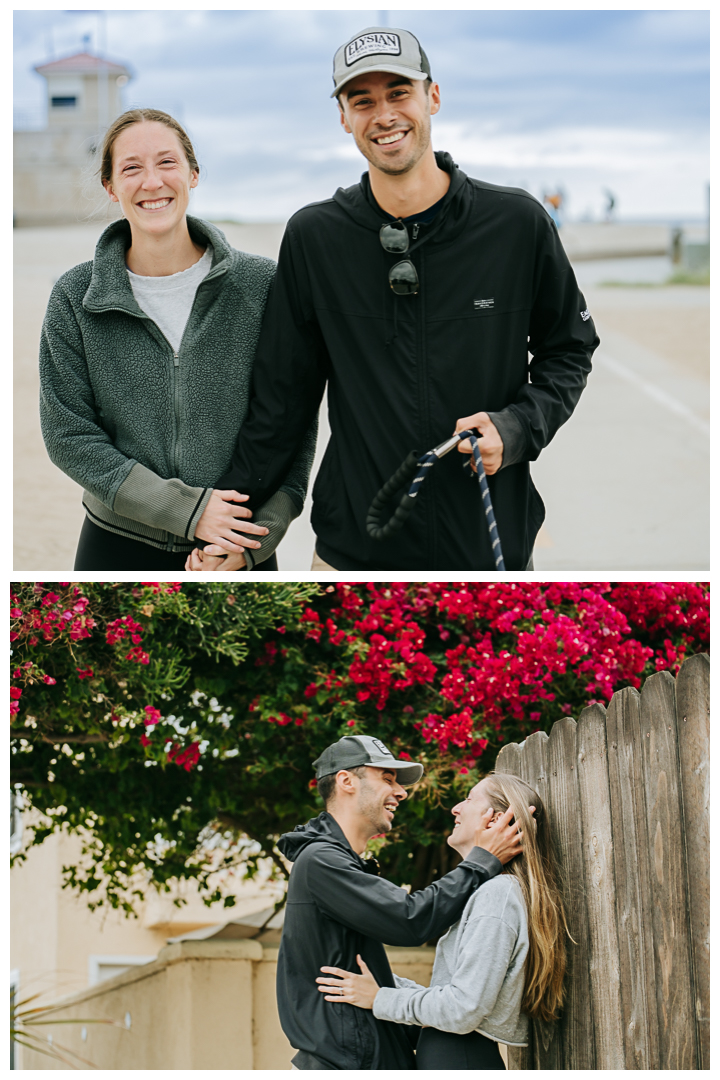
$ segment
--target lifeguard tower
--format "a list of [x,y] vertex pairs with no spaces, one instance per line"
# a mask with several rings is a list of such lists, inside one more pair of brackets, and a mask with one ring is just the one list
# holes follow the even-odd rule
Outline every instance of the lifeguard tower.
[[98,185],[97,196],[89,196],[83,192],[92,187],[91,176],[97,165],[97,151],[107,126],[122,112],[122,89],[133,76],[126,65],[85,51],[36,66],[35,70],[47,81],[47,121],[44,130],[20,130],[14,132],[14,223],[19,226],[68,224],[117,216],[117,209],[103,199]]

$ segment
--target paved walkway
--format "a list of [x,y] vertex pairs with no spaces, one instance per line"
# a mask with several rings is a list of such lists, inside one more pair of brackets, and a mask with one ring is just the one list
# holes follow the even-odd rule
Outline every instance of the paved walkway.
[[[602,341],[588,386],[573,417],[531,468],[548,513],[536,547],[535,567],[540,571],[625,571],[654,572],[707,570],[709,563],[709,471],[708,467],[709,345],[709,289],[681,286],[658,288],[586,288],[585,293]],[[98,226],[15,230],[15,570],[70,570],[83,515],[80,489],[50,463],[44,450],[37,415],[37,348],[43,315],[53,281],[67,268],[92,256]],[[313,546],[308,505],[277,551],[281,568],[295,573],[309,570]],[[282,226],[224,226],[231,243],[246,250],[276,256]],[[315,474],[330,431],[323,413]]]
[[534,480],[545,501],[548,515],[538,543],[535,564],[538,570],[572,570],[681,571],[709,569],[709,290],[687,286],[655,289],[595,289],[585,292],[602,343],[596,354],[593,375],[574,415],[532,467]]

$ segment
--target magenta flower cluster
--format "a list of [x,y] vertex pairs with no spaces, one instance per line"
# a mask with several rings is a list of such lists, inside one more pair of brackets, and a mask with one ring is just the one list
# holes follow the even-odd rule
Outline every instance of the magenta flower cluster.
[[[338,694],[353,695],[359,704],[372,703],[381,714],[396,709],[415,714],[414,725],[426,743],[436,746],[441,754],[461,752],[457,763],[472,767],[493,737],[502,742],[508,729],[529,733],[583,705],[609,701],[613,693],[624,686],[638,687],[649,673],[666,669],[675,672],[685,656],[709,647],[709,599],[707,586],[689,583],[431,583],[419,585],[398,582],[389,584],[345,584],[335,586],[338,603],[324,622],[317,611],[307,609],[302,618],[309,640],[354,651]],[[304,689],[306,698],[317,695],[318,677]]]

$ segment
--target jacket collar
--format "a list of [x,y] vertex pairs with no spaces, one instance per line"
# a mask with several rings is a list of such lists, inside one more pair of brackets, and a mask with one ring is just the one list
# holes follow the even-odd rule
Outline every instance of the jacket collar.
[[364,859],[352,848],[341,827],[329,812],[323,810],[320,817],[326,821],[331,835],[349,850],[364,871],[375,875],[379,875],[379,863],[371,856]]
[[[102,233],[96,246],[90,283],[82,305],[88,311],[97,312],[120,310],[141,317],[147,317],[137,303],[132,291],[125,261],[125,253],[130,244],[131,235],[129,223],[124,219],[112,223]],[[189,232],[194,240],[212,249],[212,266],[203,283],[219,278],[226,273],[230,265],[232,249],[222,232],[209,223],[187,215],[187,221]]]
[[283,834],[278,842],[278,848],[285,857],[294,862],[300,853],[309,845],[319,842],[328,842],[337,844],[348,851],[356,863],[363,871],[377,875],[379,871],[379,865],[374,858],[363,859],[354,851],[337,821],[328,811],[322,811],[319,815],[306,823],[296,826],[293,832]]
[[[433,222],[423,228],[423,238],[420,243],[430,239],[441,231],[443,241],[451,239],[463,228],[472,196],[467,176],[454,162],[449,152],[437,151],[435,155],[438,166],[450,175],[451,182],[441,210]],[[367,171],[359,183],[347,189],[338,189],[333,198],[357,223],[377,233],[383,223],[388,220],[388,216],[379,206],[372,192]]]

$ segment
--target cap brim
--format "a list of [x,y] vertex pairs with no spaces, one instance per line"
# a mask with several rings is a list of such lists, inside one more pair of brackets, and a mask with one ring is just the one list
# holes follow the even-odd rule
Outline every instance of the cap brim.
[[370,67],[363,67],[359,70],[348,74],[336,88],[331,95],[331,98],[336,97],[346,84],[361,75],[377,72],[386,72],[406,77],[418,81],[424,81],[430,77],[424,72],[391,63],[384,63],[380,62]]
[[398,782],[403,786],[410,786],[418,782],[423,775],[424,767],[422,764],[399,761],[394,759],[390,760],[387,760],[375,762],[371,761],[365,763],[367,767],[386,769],[391,769],[396,771]]

